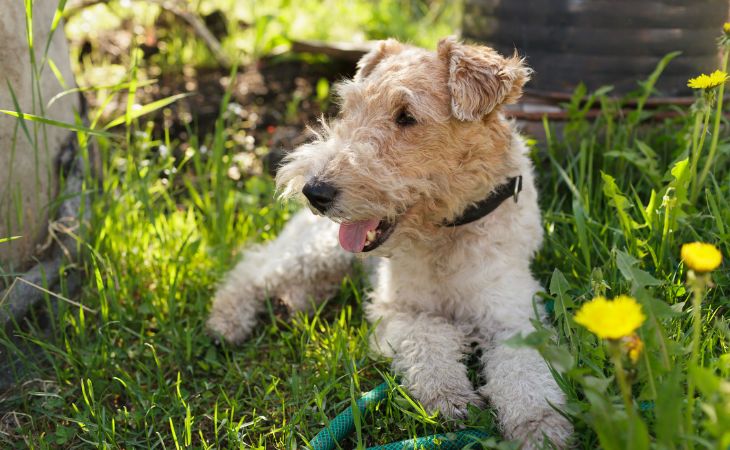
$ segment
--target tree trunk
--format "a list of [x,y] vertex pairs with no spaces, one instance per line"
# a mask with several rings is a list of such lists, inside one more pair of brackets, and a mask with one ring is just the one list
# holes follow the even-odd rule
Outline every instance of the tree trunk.
[[[53,216],[58,205],[54,203],[58,190],[56,159],[61,149],[74,137],[68,130],[31,121],[23,121],[0,113],[0,276],[16,273],[32,265],[47,234],[49,219]],[[33,0],[32,5],[32,40],[28,40],[28,28],[24,2],[17,0],[0,0],[0,105],[0,109],[32,114],[72,124],[80,107],[78,94],[70,93],[58,98],[49,106],[49,101],[62,92],[76,87],[71,69],[68,48],[61,21],[54,32],[51,28],[58,0]],[[61,76],[54,75],[53,65]],[[4,238],[16,238],[9,241],[1,242]],[[28,49],[32,41],[33,53]]]

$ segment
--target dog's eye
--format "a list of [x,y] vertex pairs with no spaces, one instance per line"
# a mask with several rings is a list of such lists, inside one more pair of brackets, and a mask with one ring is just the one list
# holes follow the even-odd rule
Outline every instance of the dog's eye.
[[398,125],[403,127],[415,125],[417,122],[415,118],[406,110],[401,110],[396,117],[395,121]]

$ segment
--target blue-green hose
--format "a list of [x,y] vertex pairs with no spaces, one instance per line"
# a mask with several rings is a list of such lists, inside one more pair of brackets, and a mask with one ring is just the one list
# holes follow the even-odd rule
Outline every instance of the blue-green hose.
[[[463,430],[457,432],[441,434],[405,440],[388,444],[382,446],[370,447],[366,450],[409,450],[413,449],[424,450],[459,450],[469,444],[488,437],[487,433],[474,430]],[[313,450],[335,450],[336,444],[353,432],[355,427],[352,408],[348,408],[337,416],[309,442]],[[360,413],[364,412],[368,405],[380,401],[386,397],[389,387],[387,382],[364,394],[356,403]]]
[[365,450],[460,450],[468,445],[487,438],[488,434],[485,432],[474,430],[461,430],[461,431],[435,435],[401,441],[374,447],[369,447]]
[[[336,442],[339,442],[354,431],[355,427],[352,408],[348,408],[337,416],[321,431],[309,442],[314,450],[333,450],[336,446]],[[355,403],[362,414],[369,404],[377,402],[385,398],[388,391],[388,383],[383,383],[365,394]]]

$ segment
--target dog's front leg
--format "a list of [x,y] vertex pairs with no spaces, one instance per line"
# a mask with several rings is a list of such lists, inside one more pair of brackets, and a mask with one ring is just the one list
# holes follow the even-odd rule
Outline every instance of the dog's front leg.
[[263,308],[266,298],[279,298],[293,311],[307,310],[315,303],[326,299],[337,291],[343,278],[351,268],[353,256],[340,248],[337,238],[337,225],[328,219],[316,216],[305,210],[296,214],[286,225],[276,240],[248,249],[242,259],[228,275],[216,292],[207,326],[213,334],[233,343],[239,343],[249,336],[256,323],[256,316]]
[[446,319],[423,313],[415,315],[391,310],[387,306],[370,304],[367,312],[370,319],[376,326],[372,341],[372,347],[384,355],[392,358],[392,365],[395,372],[401,375],[403,383],[414,398],[420,401],[428,412],[438,411],[448,417],[464,417],[467,412],[467,404],[481,406],[484,402],[475,391],[467,375],[467,370],[462,361],[464,357],[466,340],[464,334]]
[[505,437],[525,442],[523,449],[541,448],[543,435],[560,448],[564,448],[572,432],[572,424],[551,406],[560,407],[565,403],[564,396],[543,359],[538,352],[530,348],[518,348],[504,344],[505,340],[521,332],[525,334],[531,327],[526,318],[524,326],[511,329],[504,329],[492,336],[491,343],[484,351],[482,356],[487,383],[480,390],[481,394],[488,398],[498,414]]

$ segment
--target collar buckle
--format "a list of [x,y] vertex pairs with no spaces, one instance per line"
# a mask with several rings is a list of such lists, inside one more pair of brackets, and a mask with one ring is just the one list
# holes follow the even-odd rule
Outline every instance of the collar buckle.
[[518,175],[515,179],[514,186],[513,198],[515,203],[517,203],[519,198],[519,195],[522,189],[522,179],[523,181],[522,175]]

